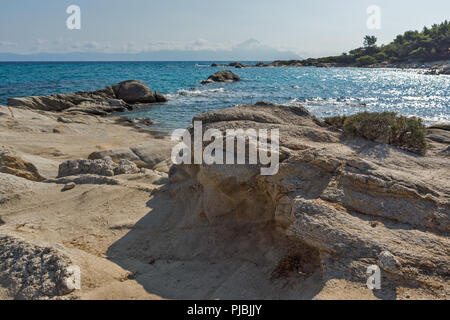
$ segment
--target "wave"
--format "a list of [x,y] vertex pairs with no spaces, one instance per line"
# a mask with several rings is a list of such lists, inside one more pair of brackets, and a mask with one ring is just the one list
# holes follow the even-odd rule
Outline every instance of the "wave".
[[170,98],[176,98],[190,96],[188,97],[203,96],[209,96],[212,94],[218,93],[222,93],[226,91],[225,88],[215,88],[213,89],[192,89],[188,90],[184,89],[180,89],[176,94],[168,94],[166,95]]
[[336,106],[344,106],[361,107],[365,107],[369,104],[376,102],[378,98],[363,98],[365,99],[347,97],[329,98],[325,98],[318,97],[314,98],[300,99],[295,98],[290,100],[287,105],[292,105],[294,106],[299,105],[303,106],[307,105],[316,106],[325,106],[329,105]]

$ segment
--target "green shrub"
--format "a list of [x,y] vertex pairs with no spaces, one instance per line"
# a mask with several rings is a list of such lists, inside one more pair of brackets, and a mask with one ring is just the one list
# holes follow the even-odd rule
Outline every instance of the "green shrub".
[[343,128],[344,124],[344,123],[347,118],[346,116],[336,116],[334,117],[329,117],[324,119],[327,124],[334,127],[339,128]]
[[373,65],[373,64],[377,63],[377,61],[374,57],[366,55],[356,59],[357,64],[361,66]]
[[350,116],[346,116],[326,118],[325,122],[331,126],[343,129],[344,133],[351,136],[358,136],[370,140],[390,144],[409,151],[419,154],[425,154],[428,146],[426,140],[426,129],[421,118],[400,116],[393,112],[372,113],[364,112]]
[[388,57],[386,53],[382,52],[379,52],[374,55],[375,60],[376,59],[378,60],[376,61],[382,62],[388,60]]

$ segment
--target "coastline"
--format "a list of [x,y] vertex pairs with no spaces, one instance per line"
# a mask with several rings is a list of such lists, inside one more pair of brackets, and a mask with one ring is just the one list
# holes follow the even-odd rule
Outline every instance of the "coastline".
[[399,69],[410,69],[427,71],[439,69],[449,65],[450,60],[442,60],[423,62],[415,61],[400,63],[392,63],[386,62],[365,66],[359,66],[356,64],[323,63],[319,62],[303,62],[306,60],[277,60],[267,63],[260,62],[253,65],[251,65],[239,62],[231,62],[228,64],[219,64],[213,63],[210,67],[231,67],[239,69],[244,68],[261,67],[259,68],[272,67],[306,67],[329,68],[367,68],[371,69],[376,68]]

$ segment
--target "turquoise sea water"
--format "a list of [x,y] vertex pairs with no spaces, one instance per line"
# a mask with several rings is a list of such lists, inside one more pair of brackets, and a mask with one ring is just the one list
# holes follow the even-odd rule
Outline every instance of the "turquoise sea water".
[[423,75],[420,71],[412,70],[339,68],[260,68],[230,69],[241,77],[242,81],[235,83],[200,85],[200,82],[216,71],[223,69],[210,67],[211,62],[134,62],[4,63],[0,63],[0,104],[6,104],[7,98],[34,95],[44,95],[101,89],[106,86],[128,79],[138,79],[144,81],[153,89],[165,94],[169,99],[168,104],[147,106],[126,115],[134,117],[147,117],[157,121],[156,128],[166,130],[188,127],[193,116],[204,111],[251,103],[263,100],[291,105],[302,105],[319,117],[348,114],[364,111],[395,111],[403,115],[423,117],[427,123],[442,121],[450,121],[450,76],[435,76]]

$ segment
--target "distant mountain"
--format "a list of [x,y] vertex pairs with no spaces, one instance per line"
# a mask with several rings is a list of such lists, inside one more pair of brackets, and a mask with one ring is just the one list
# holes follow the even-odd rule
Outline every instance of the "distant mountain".
[[138,53],[119,53],[87,52],[53,53],[20,54],[8,53],[0,53],[0,61],[233,61],[265,61],[295,59],[301,59],[298,55],[289,51],[281,51],[260,43],[254,39],[250,39],[233,47],[229,50],[214,50],[210,49],[190,50],[180,50],[176,49],[168,50],[163,50],[145,51]]

